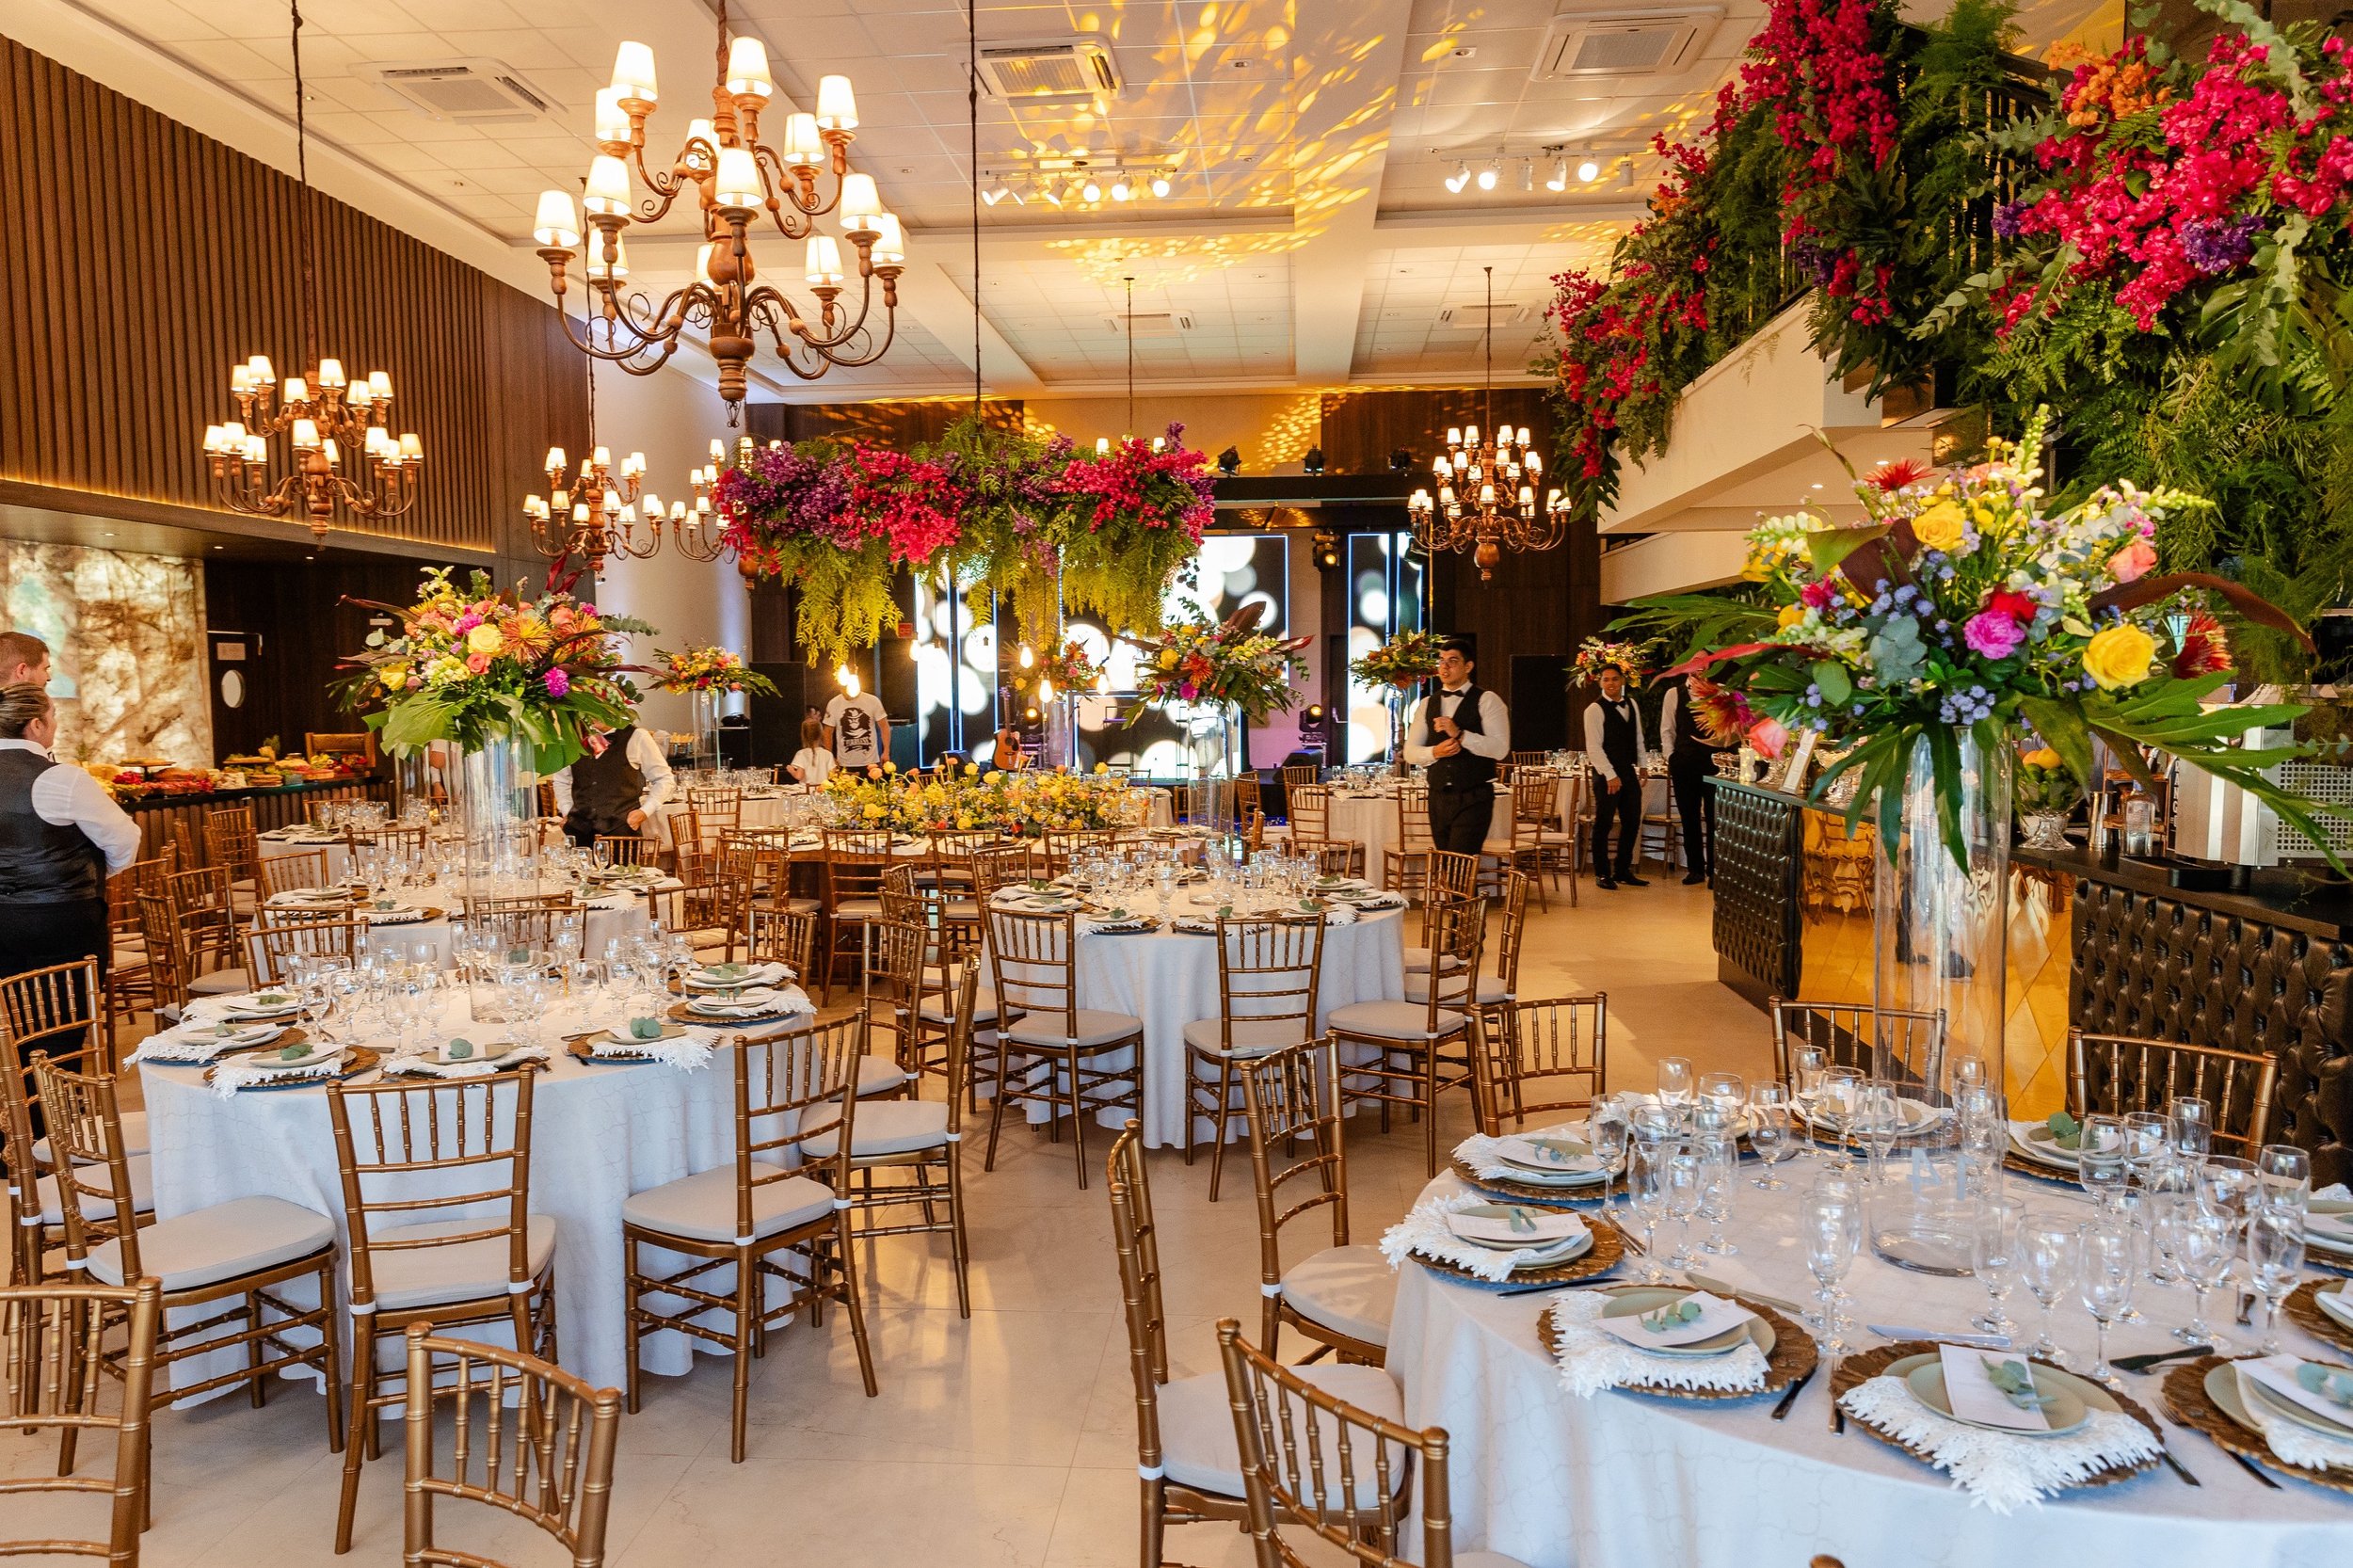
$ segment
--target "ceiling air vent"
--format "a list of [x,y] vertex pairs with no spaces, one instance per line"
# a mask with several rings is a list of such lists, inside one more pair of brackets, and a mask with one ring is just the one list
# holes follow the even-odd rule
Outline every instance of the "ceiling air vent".
[[1132,316],[1124,318],[1116,313],[1104,318],[1113,335],[1123,332],[1123,321],[1132,322],[1132,336],[1138,338],[1167,336],[1193,330],[1194,319],[1189,312],[1134,312]]
[[984,84],[999,99],[1016,104],[1041,104],[1076,101],[1117,94],[1121,82],[1109,40],[1098,35],[1085,35],[1072,40],[982,45],[978,52],[978,66]]
[[1443,329],[1483,330],[1489,324],[1489,314],[1492,311],[1492,326],[1501,328],[1519,325],[1530,319],[1532,312],[1527,305],[1506,301],[1497,302],[1491,307],[1481,300],[1469,303],[1444,307],[1437,312],[1436,327]]
[[485,56],[436,61],[365,65],[354,68],[355,76],[375,81],[435,120],[476,124],[511,123],[549,117],[554,105],[502,62]]
[[1544,80],[1612,75],[1625,76],[1665,73],[1681,71],[1695,61],[1723,14],[1718,7],[1632,11],[1571,13],[1556,16],[1546,29],[1532,72],[1533,79]]

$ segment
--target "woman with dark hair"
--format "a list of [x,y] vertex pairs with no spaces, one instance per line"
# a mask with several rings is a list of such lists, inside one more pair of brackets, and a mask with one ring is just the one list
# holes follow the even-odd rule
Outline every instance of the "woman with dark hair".
[[111,957],[104,881],[137,858],[142,835],[137,825],[87,771],[57,763],[49,750],[56,737],[56,707],[41,686],[23,681],[0,689],[0,975],[11,975],[87,958],[96,959],[102,978]]

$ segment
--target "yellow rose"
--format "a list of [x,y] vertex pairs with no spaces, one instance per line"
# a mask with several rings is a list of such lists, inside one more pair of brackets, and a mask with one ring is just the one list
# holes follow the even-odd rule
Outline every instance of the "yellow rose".
[[1921,543],[1930,548],[1950,552],[1961,543],[1965,530],[1966,520],[1961,508],[1950,500],[1937,504],[1911,520],[1913,531]]
[[1786,629],[1796,625],[1803,619],[1807,612],[1806,606],[1800,602],[1793,601],[1782,608],[1777,618],[1777,623],[1780,628]]
[[1107,762],[1097,762],[1092,771],[1098,776],[1107,775],[1110,771]]
[[886,776],[895,775],[897,771],[894,762],[885,762],[882,767]]
[[984,782],[994,785],[1000,782],[1002,776],[998,770],[992,770],[985,775]]
[[2025,765],[2055,771],[2062,765],[2062,760],[2056,751],[2047,746],[2025,753],[2021,760]]
[[966,763],[963,770],[964,776],[968,778],[977,776],[980,771],[976,763]]
[[881,820],[886,814],[886,810],[881,805],[870,803],[864,808],[864,814],[869,821]]
[[466,645],[470,652],[486,656],[495,656],[504,647],[504,638],[497,627],[486,623],[475,627],[467,633]]
[[2098,632],[2089,640],[2083,653],[2084,669],[2102,689],[2112,690],[2136,684],[2149,677],[2157,648],[2153,637],[2131,624],[2118,624]]
[[405,685],[407,678],[406,670],[397,666],[383,671],[380,676],[381,684],[387,691],[398,691]]
[[1162,668],[1174,668],[1178,661],[1177,651],[1172,648],[1163,648],[1159,655],[1158,664]]

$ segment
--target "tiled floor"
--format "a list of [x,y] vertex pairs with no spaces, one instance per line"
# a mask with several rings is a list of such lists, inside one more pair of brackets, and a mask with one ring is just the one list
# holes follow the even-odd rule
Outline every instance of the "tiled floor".
[[[753,1370],[749,1457],[741,1466],[728,1463],[728,1367],[708,1357],[685,1379],[648,1378],[643,1412],[624,1418],[609,1546],[614,1568],[792,1561],[837,1568],[1130,1565],[1138,1557],[1134,1410],[1101,1173],[1080,1192],[1066,1146],[1012,1135],[992,1174],[968,1153],[973,1317],[960,1320],[945,1245],[887,1238],[866,1250],[880,1398],[864,1399],[842,1319],[786,1329]],[[1609,995],[1611,1084],[1645,1088],[1660,1053],[1755,1075],[1770,1058],[1763,1015],[1716,983],[1705,892],[1665,880],[1646,889],[1585,890],[1583,907],[1535,915],[1521,976],[1523,996],[1600,988]],[[288,1384],[259,1412],[238,1397],[164,1415],[156,1422],[154,1521],[142,1560],[151,1565],[328,1563],[340,1460],[327,1450],[320,1400]],[[1246,1175],[1209,1206],[1206,1161],[1190,1170],[1172,1150],[1152,1157],[1176,1373],[1213,1370],[1215,1319],[1237,1315],[1255,1329],[1258,1308],[1257,1224]],[[1419,1136],[1403,1125],[1391,1134],[1357,1133],[1349,1142],[1353,1240],[1373,1240],[1423,1185]],[[388,1432],[388,1459],[365,1472],[353,1563],[396,1563],[401,1554],[398,1448]],[[552,1544],[479,1509],[444,1509],[441,1540],[520,1564],[558,1561]],[[1249,1562],[1242,1537],[1225,1526],[1191,1526],[1171,1534],[1171,1560],[1217,1568]],[[26,1474],[54,1461],[53,1448],[0,1432],[0,1474]],[[0,1507],[0,1537],[41,1528],[48,1504]],[[1449,1137],[1468,1128],[1460,1100],[1447,1113]]]

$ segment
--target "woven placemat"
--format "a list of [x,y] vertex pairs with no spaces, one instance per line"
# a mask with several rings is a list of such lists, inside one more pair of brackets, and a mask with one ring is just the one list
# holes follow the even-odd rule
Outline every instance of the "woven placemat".
[[[1907,1340],[1882,1346],[1842,1359],[1833,1369],[1831,1387],[1833,1400],[1842,1400],[1846,1393],[1881,1373],[1897,1362],[1913,1355],[1938,1353],[1936,1341]],[[2162,1460],[2154,1454],[2135,1463],[2116,1463],[2074,1484],[2077,1488],[2116,1484],[2155,1467]],[[1934,1462],[1927,1452],[1880,1429],[1849,1410],[1848,1418],[1871,1437],[1932,1465]],[[2156,1417],[2125,1394],[2107,1389],[2123,1412],[2143,1425],[2163,1443],[2162,1432]],[[2069,1370],[2037,1359],[2031,1364],[2057,1371]]]
[[[2315,1299],[2323,1286],[2333,1281],[2309,1280],[2297,1286],[2285,1300],[2281,1310],[2287,1319],[2313,1335],[2342,1349],[2353,1350],[2353,1330],[2330,1317],[2318,1306]],[[2344,1298],[2353,1303],[2353,1292]]]
[[1625,1244],[1613,1225],[1604,1224],[1588,1226],[1593,1244],[1581,1255],[1558,1264],[1514,1270],[1506,1280],[1490,1280],[1449,1262],[1414,1252],[1414,1260],[1436,1275],[1484,1289],[1514,1291],[1572,1283],[1602,1274],[1615,1267],[1625,1256]]
[[[1645,1396],[1696,1401],[1725,1401],[1748,1400],[1779,1393],[1815,1370],[1818,1354],[1810,1334],[1801,1325],[1765,1304],[1744,1297],[1731,1297],[1770,1326],[1776,1338],[1763,1384],[1753,1389],[1686,1389],[1640,1384],[1615,1384],[1615,1390]],[[1558,1363],[1559,1348],[1552,1309],[1548,1307],[1540,1318],[1538,1333],[1546,1352]]]
[[2233,1358],[2206,1356],[2175,1366],[2165,1378],[2162,1390],[2165,1404],[2177,1424],[2199,1431],[2224,1450],[2274,1473],[2329,1489],[2353,1495],[2353,1472],[2317,1471],[2286,1464],[2272,1452],[2262,1434],[2239,1424],[2217,1405],[2204,1388],[2205,1378],[2212,1369]]

